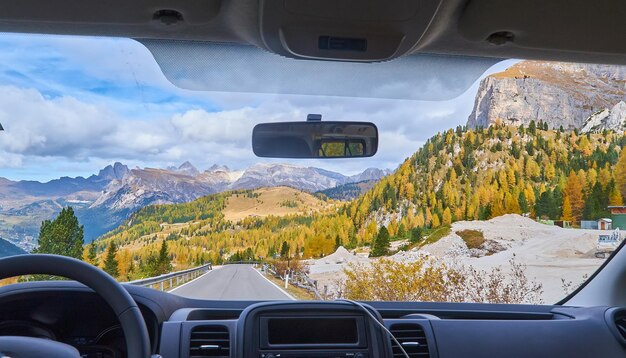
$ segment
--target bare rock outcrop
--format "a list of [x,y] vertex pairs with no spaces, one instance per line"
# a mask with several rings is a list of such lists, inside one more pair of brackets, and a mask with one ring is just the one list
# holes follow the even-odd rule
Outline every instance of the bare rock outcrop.
[[527,125],[533,120],[547,122],[550,128],[558,128],[562,126],[565,130],[581,129],[588,123],[590,116],[614,107],[621,101],[626,100],[626,66],[530,61],[522,61],[502,72],[490,75],[481,81],[475,100],[474,108],[468,119],[467,124],[469,128],[488,127],[499,120],[506,124]]

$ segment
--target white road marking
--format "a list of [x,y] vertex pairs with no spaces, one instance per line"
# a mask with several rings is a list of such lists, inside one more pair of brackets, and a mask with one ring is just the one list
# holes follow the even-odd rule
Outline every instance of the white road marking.
[[295,298],[287,292],[282,288],[277,285],[266,277],[258,270],[254,268],[251,268],[256,272],[264,279],[270,283],[274,286],[284,294],[290,299],[293,300],[298,300]]
[[168,291],[166,292],[172,292],[189,284],[212,272],[213,272],[218,269],[222,267],[221,266],[217,267],[214,266],[212,270],[210,270],[203,274],[190,281],[187,282]]

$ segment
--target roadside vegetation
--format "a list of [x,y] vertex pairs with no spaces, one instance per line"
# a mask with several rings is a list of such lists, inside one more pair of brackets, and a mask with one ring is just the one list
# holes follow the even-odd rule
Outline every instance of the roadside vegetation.
[[541,303],[542,285],[531,280],[525,275],[525,266],[511,260],[509,269],[495,268],[490,271],[479,270],[471,266],[447,265],[434,259],[426,257],[411,263],[405,263],[384,259],[372,262],[370,266],[360,265],[352,265],[344,271],[347,279],[340,284],[340,297],[356,300],[375,301],[408,301],[453,302],[505,303]]
[[310,292],[306,290],[293,285],[294,284],[289,284],[285,290],[284,287],[284,280],[278,278],[270,274],[267,274],[266,277],[272,282],[298,300],[316,300],[315,295]]
[[291,295],[297,299],[302,300],[313,300],[317,299],[316,295],[310,290],[303,287],[309,285],[305,282],[301,282],[304,277],[308,274],[308,267],[300,260],[288,260],[284,258],[269,261],[265,264],[267,268],[266,277],[278,286],[284,288],[285,279],[286,275],[289,275],[289,283],[285,290]]

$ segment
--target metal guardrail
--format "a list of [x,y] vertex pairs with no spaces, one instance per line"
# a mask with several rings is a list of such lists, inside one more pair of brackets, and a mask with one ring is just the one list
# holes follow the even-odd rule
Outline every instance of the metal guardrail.
[[160,289],[161,291],[170,290],[176,287],[192,280],[206,273],[210,270],[212,270],[212,264],[206,264],[204,265],[181,271],[173,272],[154,277],[125,282],[125,284],[128,284]]
[[296,280],[293,284],[296,286],[306,290],[313,294],[318,300],[324,300],[323,296],[322,296],[318,290],[317,285],[317,281],[310,278],[305,274],[300,274],[299,276],[299,280]]
[[227,261],[223,263],[223,265],[242,264],[256,265],[261,264],[261,261],[250,260],[246,260],[244,261]]
[[[292,275],[288,282],[293,285],[302,289],[306,290],[312,294],[319,300],[324,300],[317,287],[317,281],[312,279],[308,277],[305,273],[299,272]],[[264,264],[261,270],[267,274],[268,273],[275,277],[285,281],[285,277],[278,274],[273,266],[268,264]]]

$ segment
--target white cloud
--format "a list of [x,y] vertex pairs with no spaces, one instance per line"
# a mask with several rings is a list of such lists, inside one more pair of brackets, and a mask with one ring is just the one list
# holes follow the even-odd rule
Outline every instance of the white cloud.
[[5,151],[16,154],[45,155],[53,155],[62,154],[68,157],[80,157],[85,144],[90,142],[90,146],[97,145],[102,142],[102,136],[111,131],[113,126],[109,119],[113,116],[103,107],[87,104],[70,97],[62,97],[54,99],[46,99],[36,90],[27,90],[9,86],[0,86],[0,122],[5,128],[0,146]]
[[[48,97],[37,89],[14,86],[0,86],[0,121],[6,130],[0,133],[0,175],[14,179],[50,179],[65,175],[88,175],[115,161],[121,161],[131,166],[167,167],[188,160],[202,169],[216,163],[241,168],[260,162],[286,162],[286,160],[254,158],[250,144],[253,125],[263,122],[305,120],[307,113],[322,113],[325,120],[371,121],[377,125],[381,136],[378,154],[373,158],[326,160],[293,160],[289,162],[299,165],[322,167],[352,175],[368,167],[394,168],[418,149],[423,142],[438,131],[464,124],[472,107],[478,81],[457,99],[439,102],[288,95],[203,92],[189,91],[177,88],[167,82],[147,50],[139,44],[129,40],[56,37],[45,38],[18,36],[18,42],[24,44],[17,53],[24,56],[29,48],[45,49],[47,56],[60,57],[60,67],[67,69],[75,66],[85,76],[103,80],[136,83],[130,90],[142,91],[148,86],[155,86],[165,94],[192,100],[190,105],[178,100],[158,102],[124,102],[120,95],[92,94],[71,90],[76,78],[48,77],[46,85],[67,94],[60,97]],[[38,86],[36,74],[43,70],[56,71],[53,63],[47,69],[24,60],[13,53],[0,51],[0,66],[13,67],[33,78],[33,87]],[[384,91],[411,90],[407,88],[396,88],[392,85]],[[439,83],[424,83],[434,92]],[[504,65],[496,65],[489,72],[502,69]]]
[[[285,161],[281,160],[264,160],[254,157],[250,147],[252,128],[259,122],[304,120],[307,113],[323,113],[326,120],[361,120],[372,121],[378,125],[381,137],[379,152],[374,158],[357,160],[307,161],[291,161],[300,165],[319,166],[351,174],[369,167],[395,168],[403,159],[411,155],[425,139],[434,133],[437,125],[446,128],[465,121],[466,106],[455,107],[445,103],[427,102],[307,97],[277,98],[253,106],[215,112],[193,109],[165,118],[156,113],[151,113],[152,119],[125,118],[108,110],[105,104],[97,105],[82,102],[72,97],[46,98],[36,90],[5,86],[0,88],[0,122],[7,128],[0,139],[1,168],[30,166],[34,158],[53,158],[57,164],[71,162],[85,167],[85,175],[95,172],[101,165],[118,160],[140,166],[154,166],[163,167],[189,160],[202,168],[218,163],[240,168],[262,161]],[[52,171],[51,177],[60,175],[53,168],[45,168]]]

